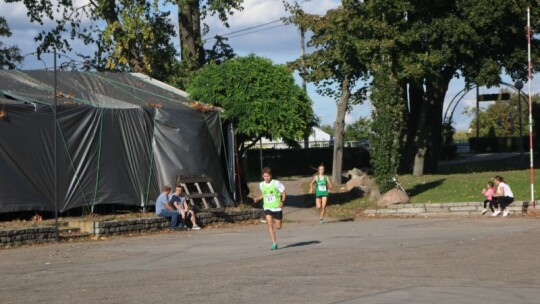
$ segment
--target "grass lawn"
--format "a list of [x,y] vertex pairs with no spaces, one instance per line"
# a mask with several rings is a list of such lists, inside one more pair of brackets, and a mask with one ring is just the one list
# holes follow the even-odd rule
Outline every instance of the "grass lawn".
[[[504,177],[511,188],[517,201],[530,201],[530,171],[527,165],[518,165],[517,158],[512,158],[493,162],[480,162],[447,166],[441,166],[438,174],[427,175],[420,177],[409,175],[398,176],[399,181],[409,195],[412,203],[470,202],[479,202],[485,199],[481,191],[492,178],[497,175]],[[328,216],[339,218],[353,217],[359,215],[361,211],[376,206],[375,202],[370,202],[365,198],[356,198],[348,193],[330,194]],[[535,169],[535,189],[540,186],[540,169]],[[539,190],[535,190],[536,195]]]
[[[530,200],[530,171],[526,165],[517,165],[517,158],[502,160],[494,162],[478,162],[471,164],[466,164],[447,166],[441,166],[439,174],[427,175],[420,177],[409,175],[400,176],[399,180],[402,185],[411,198],[411,203],[465,202],[473,202],[482,201],[486,198],[480,192],[492,178],[497,175],[504,177],[514,193],[515,199],[519,201],[526,201]],[[539,169],[535,169],[535,180],[538,180],[540,171]]]

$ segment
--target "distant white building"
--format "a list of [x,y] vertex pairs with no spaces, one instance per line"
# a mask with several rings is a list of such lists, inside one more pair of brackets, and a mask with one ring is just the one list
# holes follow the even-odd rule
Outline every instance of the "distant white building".
[[[310,136],[309,137],[309,147],[328,147],[331,139],[331,135],[325,132],[321,129],[317,127],[314,127]],[[273,140],[272,141],[266,138],[262,138],[261,142],[263,148],[275,148],[282,149],[289,148],[281,139]],[[304,147],[304,140],[299,141],[300,147]],[[259,143],[252,147],[255,148],[259,148]]]

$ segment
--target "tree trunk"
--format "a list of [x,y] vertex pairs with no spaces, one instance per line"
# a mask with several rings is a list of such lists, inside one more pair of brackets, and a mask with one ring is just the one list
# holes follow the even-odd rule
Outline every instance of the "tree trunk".
[[427,165],[427,172],[432,173],[437,172],[440,158],[440,154],[442,151],[442,146],[443,136],[442,132],[443,108],[444,101],[450,80],[448,79],[442,79],[436,82],[426,84],[426,95],[429,101],[430,106],[428,122],[428,140],[430,148],[426,157]]
[[427,126],[429,114],[429,101],[426,100],[426,96],[424,92],[423,84],[417,84],[417,88],[416,86],[418,96],[415,96],[420,103],[417,109],[418,115],[415,128],[414,137],[414,145],[415,147],[414,152],[413,175],[416,176],[420,176],[424,175],[424,169],[426,152],[428,147],[427,132]]
[[332,180],[334,184],[341,184],[342,182],[341,178],[342,172],[343,151],[344,145],[343,139],[344,135],[345,120],[345,116],[347,111],[350,97],[350,80],[349,75],[345,75],[344,79],[342,80],[341,87],[341,91],[342,95],[338,103],[336,119],[334,125],[335,130],[334,137],[333,169],[332,170]]
[[423,92],[422,105],[419,109],[415,140],[416,150],[414,159],[413,176],[421,176],[426,173],[434,173],[438,168],[442,143],[442,117],[444,100],[452,74],[447,73],[440,79],[434,81],[426,80],[425,92]]
[[424,173],[425,158],[427,147],[427,133],[426,126],[428,118],[429,112],[429,104],[422,91],[421,99],[419,99],[421,103],[418,109],[418,114],[416,128],[414,137],[415,149],[413,169],[413,176],[422,176]]
[[195,70],[201,67],[204,63],[204,49],[202,43],[202,37],[200,21],[200,5],[199,0],[177,0],[178,11],[179,33],[181,52],[181,60],[187,62],[192,70]]
[[[402,158],[400,166],[403,172],[411,173],[413,171],[415,155],[416,155],[416,145],[415,141],[420,110],[423,98],[423,89],[421,85],[414,82],[409,82],[409,92],[408,96],[409,102],[409,110],[406,114],[406,133],[404,137],[402,145],[403,149]],[[407,98],[403,99],[407,101]]]

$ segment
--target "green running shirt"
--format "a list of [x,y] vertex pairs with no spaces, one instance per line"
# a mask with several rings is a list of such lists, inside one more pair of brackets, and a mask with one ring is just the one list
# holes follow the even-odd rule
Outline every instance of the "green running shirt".
[[317,174],[316,179],[316,186],[315,193],[317,197],[328,196],[328,189],[327,176],[324,176],[321,180]]
[[267,184],[264,182],[261,183],[260,186],[263,196],[263,203],[264,201],[263,208],[266,209],[275,209],[280,208],[281,200],[281,193],[276,185],[277,181],[273,180],[271,182]]

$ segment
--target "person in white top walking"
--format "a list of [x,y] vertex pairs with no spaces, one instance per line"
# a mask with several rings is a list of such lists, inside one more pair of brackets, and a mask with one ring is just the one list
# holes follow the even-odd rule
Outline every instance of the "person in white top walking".
[[494,180],[496,187],[496,191],[493,195],[494,206],[496,209],[492,216],[498,216],[502,211],[503,217],[508,216],[508,211],[506,207],[511,204],[514,200],[514,195],[508,184],[505,183],[504,178],[500,176],[495,176]]

